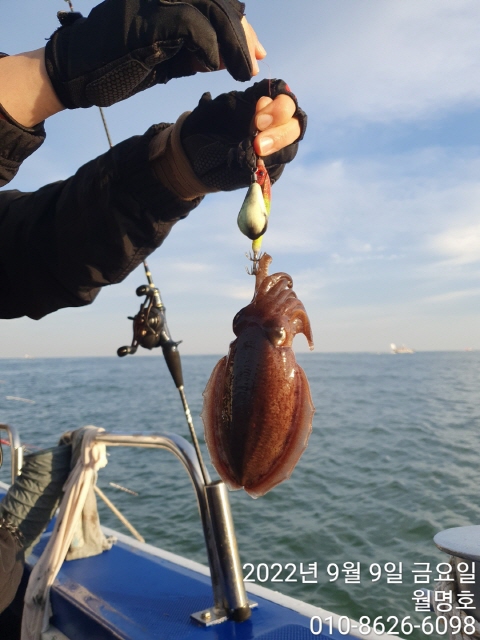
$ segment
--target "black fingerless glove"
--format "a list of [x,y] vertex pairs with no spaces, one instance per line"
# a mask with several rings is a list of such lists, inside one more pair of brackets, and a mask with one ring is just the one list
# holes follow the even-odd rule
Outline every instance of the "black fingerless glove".
[[301,126],[301,135],[297,141],[281,150],[264,158],[272,183],[278,179],[283,171],[285,164],[293,160],[297,152],[299,142],[303,137],[306,129],[307,117],[304,111],[298,107],[297,99],[283,80],[262,80],[242,92],[233,91],[219,96],[213,101],[209,93],[204,94],[198,105],[182,124],[181,135],[182,145],[196,175],[205,185],[213,190],[229,191],[250,185],[253,171],[256,167],[256,155],[253,148],[253,137],[252,124],[259,98],[266,95],[273,99],[281,94],[289,95],[294,101],[297,107],[295,114]]
[[66,108],[109,106],[158,83],[166,83],[170,79],[194,74],[193,64],[198,61],[209,70],[218,70],[221,65],[220,54],[227,69],[236,80],[247,81],[252,77],[252,67],[244,30],[241,21],[245,5],[235,0],[125,0],[105,0],[91,11],[87,19],[78,13],[60,12],[59,18],[62,25],[52,36],[46,46],[45,58],[47,71],[58,98]]

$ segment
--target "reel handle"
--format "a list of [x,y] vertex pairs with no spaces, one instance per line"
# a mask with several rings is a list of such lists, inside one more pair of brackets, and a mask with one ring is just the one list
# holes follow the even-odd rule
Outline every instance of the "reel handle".
[[155,288],[149,285],[140,285],[136,290],[136,294],[138,297],[147,296],[148,298],[152,298],[154,296],[155,292]]
[[117,355],[120,357],[123,357],[129,354],[133,354],[137,351],[137,347],[135,346],[122,346],[124,347],[120,347],[117,351]]

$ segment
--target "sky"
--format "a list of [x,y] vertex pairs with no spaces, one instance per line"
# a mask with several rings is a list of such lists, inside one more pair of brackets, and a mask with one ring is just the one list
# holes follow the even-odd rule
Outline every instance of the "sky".
[[[480,18],[479,0],[296,0],[249,0],[246,15],[269,53],[258,77],[281,77],[289,83],[309,117],[308,131],[297,156],[272,191],[272,212],[263,248],[273,256],[272,271],[288,271],[311,320],[317,352],[385,352],[392,341],[419,350],[480,349]],[[184,354],[226,353],[233,337],[232,316],[251,299],[255,282],[245,271],[249,242],[236,227],[236,218],[246,192],[242,190],[228,194],[213,194],[174,229],[164,244],[149,258],[149,265],[166,306],[169,328]],[[90,307],[62,310],[37,321],[25,318],[0,321],[0,357],[107,356],[132,340],[130,316],[140,305],[134,289],[146,281],[141,267],[120,284],[105,289]],[[80,166],[108,148],[97,109],[66,111],[47,121],[47,141],[25,164],[8,188],[30,191],[71,175]],[[153,88],[105,111],[114,143],[143,132],[154,122],[173,122],[183,111],[193,109],[204,91],[217,94],[244,87],[224,71],[178,80]],[[0,50],[12,53],[37,49],[56,27],[56,11],[69,9],[63,0],[24,0],[2,6]],[[86,15],[97,2],[74,0],[75,9]],[[295,338],[296,351],[309,350],[304,336]]]

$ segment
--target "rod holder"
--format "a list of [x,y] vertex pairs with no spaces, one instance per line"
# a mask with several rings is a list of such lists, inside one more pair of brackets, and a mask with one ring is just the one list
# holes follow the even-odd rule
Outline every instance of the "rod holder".
[[251,614],[250,610],[257,604],[249,601],[246,596],[241,566],[226,485],[220,481],[211,483],[207,470],[201,469],[194,447],[182,437],[176,434],[119,434],[104,432],[96,436],[96,441],[109,446],[124,446],[165,449],[174,454],[182,463],[189,475],[195,490],[203,529],[211,577],[214,603],[212,608],[190,614],[195,621],[205,626],[221,623],[230,619],[240,622],[249,618]]
[[230,617],[237,622],[241,622],[252,616],[244,585],[242,570],[230,507],[227,488],[223,482],[218,481],[205,486],[205,491],[215,540],[221,569],[221,575],[223,590],[225,594],[229,609]]

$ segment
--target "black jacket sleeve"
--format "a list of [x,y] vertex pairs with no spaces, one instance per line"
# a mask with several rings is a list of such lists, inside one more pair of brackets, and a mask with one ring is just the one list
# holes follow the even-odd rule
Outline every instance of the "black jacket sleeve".
[[[183,218],[200,203],[201,197],[191,201],[181,200],[159,183],[152,172],[148,158],[150,140],[156,132],[167,125],[155,125],[143,135],[127,139],[96,159],[81,167],[75,175],[67,180],[50,184],[30,194],[12,190],[0,192],[0,318],[27,316],[38,319],[60,308],[80,306],[91,303],[101,287],[120,282],[145,258],[161,244],[176,221]],[[4,139],[0,138],[0,146],[4,146]]]
[[[43,122],[32,128],[25,127],[12,118],[4,109],[0,103],[0,188],[11,181],[18,171],[20,164],[29,156],[40,147],[44,141],[46,136]],[[0,58],[7,57],[8,54],[0,52]]]
[[0,104],[0,187],[4,186],[14,178],[22,162],[40,147],[45,138],[45,131],[42,123],[33,128],[27,128],[14,121],[9,121],[5,118],[12,119],[6,114]]

